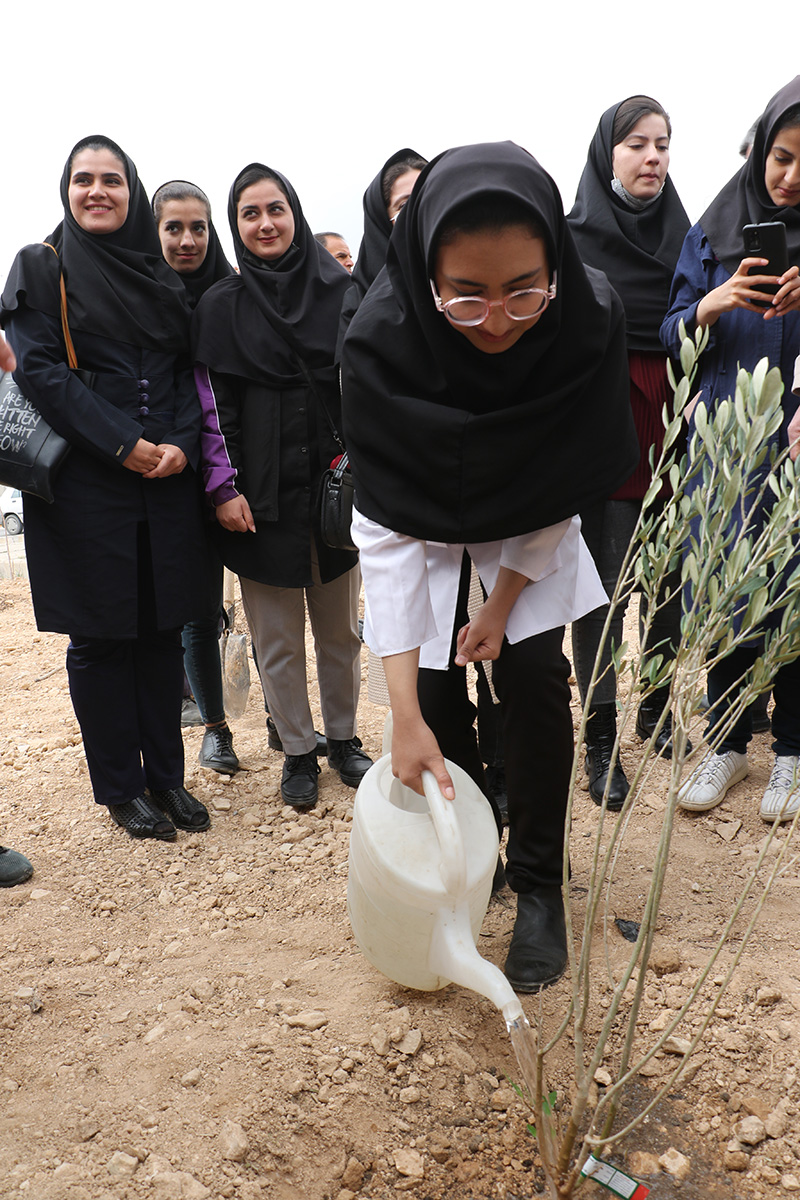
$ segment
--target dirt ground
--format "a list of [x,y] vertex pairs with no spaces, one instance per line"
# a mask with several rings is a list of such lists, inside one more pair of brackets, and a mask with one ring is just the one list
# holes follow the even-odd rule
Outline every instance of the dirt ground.
[[[487,1000],[453,985],[437,993],[409,992],[383,978],[361,957],[350,932],[346,908],[347,858],[353,795],[323,764],[319,805],[304,816],[282,807],[278,793],[282,757],[267,749],[260,689],[254,681],[245,717],[234,724],[235,746],[246,769],[231,779],[198,768],[199,729],[186,730],[187,785],[212,810],[212,830],[167,844],[133,842],[94,805],[64,669],[65,638],[36,632],[25,580],[0,581],[0,687],[6,715],[0,740],[0,841],[26,853],[36,866],[32,881],[1,893],[4,961],[0,989],[0,1197],[16,1200],[218,1200],[380,1200],[408,1190],[420,1200],[454,1197],[523,1200],[539,1194],[541,1178],[524,1108],[509,1084],[520,1080],[501,1017]],[[685,1078],[615,1154],[649,1185],[652,1197],[753,1198],[800,1190],[800,1124],[797,1064],[800,1059],[800,872],[792,858],[776,882],[749,948]],[[711,814],[678,816],[655,962],[648,974],[637,1045],[646,1049],[683,1002],[766,835],[757,808],[771,765],[768,734],[755,738],[750,776]],[[631,821],[609,904],[611,915],[636,920],[641,910],[664,806],[661,764]],[[581,923],[596,808],[581,790],[574,820],[572,902]],[[619,968],[629,948],[612,924],[605,949],[599,939],[589,1027],[590,1042],[609,1004],[608,972]],[[502,966],[516,909],[507,889],[490,906],[478,945],[484,956]],[[565,982],[524,1003],[531,1020],[554,1032],[568,1000]],[[662,1051],[645,1069],[629,1099],[636,1112],[677,1059]],[[570,1095],[572,1045],[565,1039],[551,1055],[550,1084],[562,1100]],[[385,712],[363,698],[361,730],[366,750],[379,755]],[[712,995],[738,947],[753,906],[750,902],[706,988]],[[673,1148],[689,1160],[683,1180],[658,1167],[657,1157]],[[623,746],[625,763],[633,768],[640,746],[633,738]],[[615,1032],[605,1065],[612,1074],[620,1042]],[[699,1014],[675,1032],[689,1038]],[[591,1183],[582,1195],[610,1196]]]

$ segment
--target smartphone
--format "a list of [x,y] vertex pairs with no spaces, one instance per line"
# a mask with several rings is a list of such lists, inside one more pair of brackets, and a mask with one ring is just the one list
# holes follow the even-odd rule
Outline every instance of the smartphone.
[[[768,222],[757,224],[748,224],[743,227],[743,234],[745,257],[757,257],[769,259],[768,266],[754,266],[748,269],[748,275],[774,275],[780,277],[789,267],[785,225],[781,222]],[[773,297],[779,289],[778,284],[758,284],[755,289]],[[769,307],[768,301],[764,301],[764,307]]]

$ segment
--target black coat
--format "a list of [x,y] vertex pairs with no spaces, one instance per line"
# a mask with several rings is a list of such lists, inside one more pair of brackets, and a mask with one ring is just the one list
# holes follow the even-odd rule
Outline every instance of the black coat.
[[[318,529],[318,496],[322,473],[340,453],[318,399],[305,382],[280,388],[210,371],[222,445],[216,447],[215,460],[224,458],[236,471],[235,489],[248,500],[256,526],[256,533],[230,532],[218,524],[213,534],[222,560],[229,569],[248,579],[277,587],[307,587],[311,585],[311,545],[314,538],[322,583],[330,582],[357,564],[357,553],[332,549],[322,542]],[[314,371],[315,387],[326,403],[332,421],[340,426],[338,387],[333,368]]]
[[[200,410],[192,373],[171,354],[140,348],[81,331],[72,331],[79,368],[96,373],[90,390],[67,368],[59,319],[23,305],[6,316],[6,331],[19,363],[14,378],[49,423],[73,445],[57,479],[52,506],[32,496],[24,496],[26,552],[38,628],[82,637],[135,638],[138,632],[138,525],[147,523],[151,547],[158,628],[177,628],[203,611],[197,571],[203,551],[199,493],[195,471],[199,455]],[[181,474],[149,481],[121,465],[141,437],[156,444],[172,443],[184,451],[189,464]]]

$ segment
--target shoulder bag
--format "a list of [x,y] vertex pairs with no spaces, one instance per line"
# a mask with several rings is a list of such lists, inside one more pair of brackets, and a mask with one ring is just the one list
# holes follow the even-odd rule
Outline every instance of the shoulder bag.
[[[51,427],[17,385],[11,372],[2,372],[0,376],[0,486],[12,487],[36,496],[50,504],[54,501],[53,484],[70,448],[69,443]],[[66,293],[63,276],[60,272],[61,320],[69,368],[77,370],[77,360],[68,325]]]

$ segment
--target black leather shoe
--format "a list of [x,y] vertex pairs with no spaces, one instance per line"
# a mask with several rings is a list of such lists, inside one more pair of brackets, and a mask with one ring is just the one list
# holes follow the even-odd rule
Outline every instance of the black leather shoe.
[[286,755],[283,768],[281,786],[281,795],[285,804],[297,808],[309,809],[316,804],[318,796],[318,777],[320,769],[313,751],[300,755]]
[[499,854],[493,878],[491,892],[492,897],[497,894],[506,886],[506,879],[505,868],[501,857]]
[[592,708],[586,727],[586,753],[585,766],[589,783],[589,793],[595,804],[601,807],[608,777],[611,773],[607,804],[608,811],[619,811],[623,806],[629,790],[629,783],[617,758],[613,759],[613,750],[616,737],[616,709],[614,703],[598,705]]
[[[279,734],[271,716],[267,715],[266,722],[268,733],[267,743],[269,748],[283,752],[283,745]],[[315,753],[317,757],[325,757],[327,754],[327,740],[324,735],[315,731],[316,742]]]
[[[660,699],[657,692],[641,702],[637,711],[636,730],[638,736],[644,741],[649,741],[660,719],[666,700]],[[653,751],[668,760],[672,758],[673,747],[672,742],[672,715],[668,711],[662,727],[653,745]],[[693,747],[691,741],[687,739],[686,754],[690,753]]]
[[531,892],[519,894],[517,900],[517,914],[504,973],[516,992],[533,993],[558,981],[566,969],[568,958],[565,922],[561,890],[560,886],[542,886]]
[[178,829],[194,832],[207,830],[210,826],[210,817],[207,808],[183,787],[161,790],[150,789],[150,794],[155,805],[166,812]]
[[329,766],[338,772],[342,782],[351,787],[357,788],[365,774],[373,764],[373,760],[362,750],[361,740],[357,737],[344,740],[339,740],[328,738],[328,752],[327,757]]
[[226,723],[208,728],[206,730],[198,757],[200,765],[223,774],[234,774],[240,769],[240,764],[233,747],[231,730]]
[[172,841],[176,839],[176,828],[172,821],[166,818],[162,812],[158,810],[148,797],[143,794],[126,803],[107,806],[112,820],[134,838],[152,838],[157,840]]
[[485,770],[485,776],[488,789],[499,810],[503,825],[507,827],[509,823],[508,814],[508,800],[504,764],[498,765],[486,765]]

